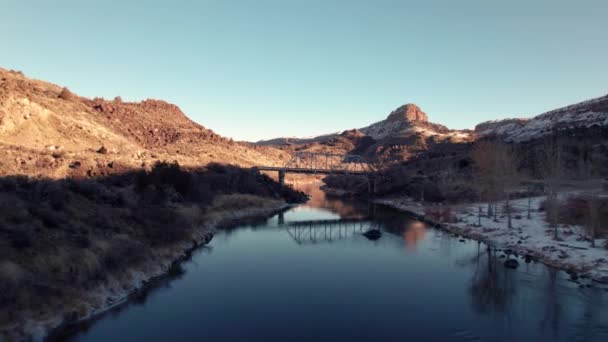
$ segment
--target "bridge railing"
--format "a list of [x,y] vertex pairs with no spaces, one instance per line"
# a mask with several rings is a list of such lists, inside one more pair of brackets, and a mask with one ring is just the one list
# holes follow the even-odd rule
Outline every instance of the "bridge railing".
[[355,173],[368,173],[373,172],[373,168],[371,164],[366,161],[362,156],[349,154],[318,153],[310,152],[296,152],[283,169],[287,171],[291,169],[306,170],[310,170],[311,172],[322,171],[329,173],[333,171],[344,173],[350,172]]

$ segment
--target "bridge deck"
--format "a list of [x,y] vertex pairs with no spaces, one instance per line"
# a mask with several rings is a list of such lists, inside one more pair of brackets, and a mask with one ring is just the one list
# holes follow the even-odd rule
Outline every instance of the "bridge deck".
[[272,167],[255,167],[255,169],[262,171],[273,171],[277,172],[282,171],[286,173],[312,174],[340,174],[363,175],[368,175],[372,173],[368,171],[350,170],[328,169],[321,169],[299,168],[294,168]]

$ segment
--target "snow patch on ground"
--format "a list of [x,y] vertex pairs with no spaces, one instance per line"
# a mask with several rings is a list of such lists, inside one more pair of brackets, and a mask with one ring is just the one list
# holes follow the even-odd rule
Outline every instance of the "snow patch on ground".
[[472,204],[449,207],[456,219],[454,223],[433,222],[431,218],[425,216],[425,207],[406,197],[398,198],[385,198],[374,202],[384,204],[400,210],[410,212],[422,219],[437,225],[453,233],[482,241],[497,248],[510,250],[520,255],[527,255],[551,266],[587,275],[599,282],[608,283],[608,250],[604,248],[605,240],[596,238],[596,247],[592,248],[586,238],[583,227],[559,225],[558,230],[559,240],[553,240],[553,229],[545,220],[545,213],[538,210],[541,203],[545,200],[545,196],[532,198],[531,203],[531,219],[527,218],[527,198],[512,201],[513,211],[513,228],[508,228],[506,217],[500,215],[497,222],[492,218],[481,216],[481,225],[478,225],[478,213],[480,205],[485,212],[486,204]]

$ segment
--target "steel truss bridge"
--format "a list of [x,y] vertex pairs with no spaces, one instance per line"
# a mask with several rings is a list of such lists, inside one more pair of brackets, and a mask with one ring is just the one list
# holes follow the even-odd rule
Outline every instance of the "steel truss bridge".
[[284,185],[285,175],[287,173],[305,174],[346,175],[360,175],[370,177],[375,174],[375,170],[372,165],[365,160],[362,156],[347,154],[315,153],[308,152],[297,152],[284,167],[264,166],[255,167],[255,169],[262,171],[271,171],[278,172],[279,183]]

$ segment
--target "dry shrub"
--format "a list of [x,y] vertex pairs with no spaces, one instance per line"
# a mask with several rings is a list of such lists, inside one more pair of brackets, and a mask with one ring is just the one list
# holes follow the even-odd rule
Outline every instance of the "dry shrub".
[[[138,241],[125,236],[118,235],[106,243],[112,248],[105,248],[103,254],[101,254],[101,263],[105,269],[104,268],[104,278],[113,273],[107,271],[120,272],[124,272],[146,260],[149,255],[149,249],[142,241]],[[169,244],[169,241],[164,242]]]
[[558,217],[559,219],[559,223],[566,224],[577,225],[581,225],[585,224],[588,218],[589,210],[589,200],[585,198],[571,196],[564,201],[559,203],[557,207],[559,213]]
[[75,96],[74,95],[67,87],[63,87],[61,91],[58,95],[58,98],[69,101],[70,100],[74,99]]
[[101,146],[96,152],[100,154],[107,154],[108,152],[107,148],[105,146]]
[[155,186],[158,189],[162,189],[165,185],[174,188],[178,193],[184,197],[188,195],[193,187],[192,181],[192,177],[190,173],[181,169],[180,165],[176,162],[157,161],[149,172],[142,171],[137,174],[136,183],[136,189],[142,190],[151,185]]
[[25,277],[26,273],[20,266],[13,262],[9,260],[4,261],[0,262],[0,279],[2,279],[2,285],[13,286],[18,285],[23,278]]
[[424,212],[425,216],[432,220],[436,222],[452,223],[457,222],[457,218],[453,213],[451,207],[445,206],[438,206],[434,207],[425,207]]
[[[229,166],[216,166],[213,170],[185,171],[177,163],[158,163],[150,172],[129,172],[98,178],[53,180],[22,177],[0,177],[0,308],[0,322],[18,321],[26,310],[32,313],[72,311],[83,305],[83,293],[98,285],[114,283],[118,286],[146,261],[152,259],[156,248],[167,247],[176,242],[191,241],[193,229],[212,217],[202,214],[208,206],[220,212],[277,204],[281,198],[302,198],[300,193],[280,186],[269,178],[252,171]],[[233,194],[241,189],[251,194]],[[151,202],[148,197],[160,199]]]
[[203,210],[199,206],[193,205],[187,205],[189,206],[184,206],[177,208],[177,215],[179,215],[181,222],[186,225],[192,227],[200,226],[203,222]]
[[245,194],[230,194],[228,195],[223,195],[217,196],[208,210],[211,211],[234,211],[247,208],[256,207],[267,207],[274,204],[276,204],[280,201],[272,200],[253,195]]
[[189,219],[180,215],[176,209],[164,207],[145,207],[137,210],[135,214],[145,228],[142,232],[144,236],[152,245],[156,246],[170,244],[182,240],[190,239],[193,227],[189,223]]
[[548,223],[555,224],[586,226],[590,225],[590,200],[598,201],[597,205],[598,209],[598,224],[599,230],[596,232],[597,236],[604,236],[608,231],[608,199],[604,198],[592,198],[584,196],[571,196],[565,199],[560,200],[554,205],[549,205],[548,201],[540,202],[539,211],[546,211],[546,219]]

